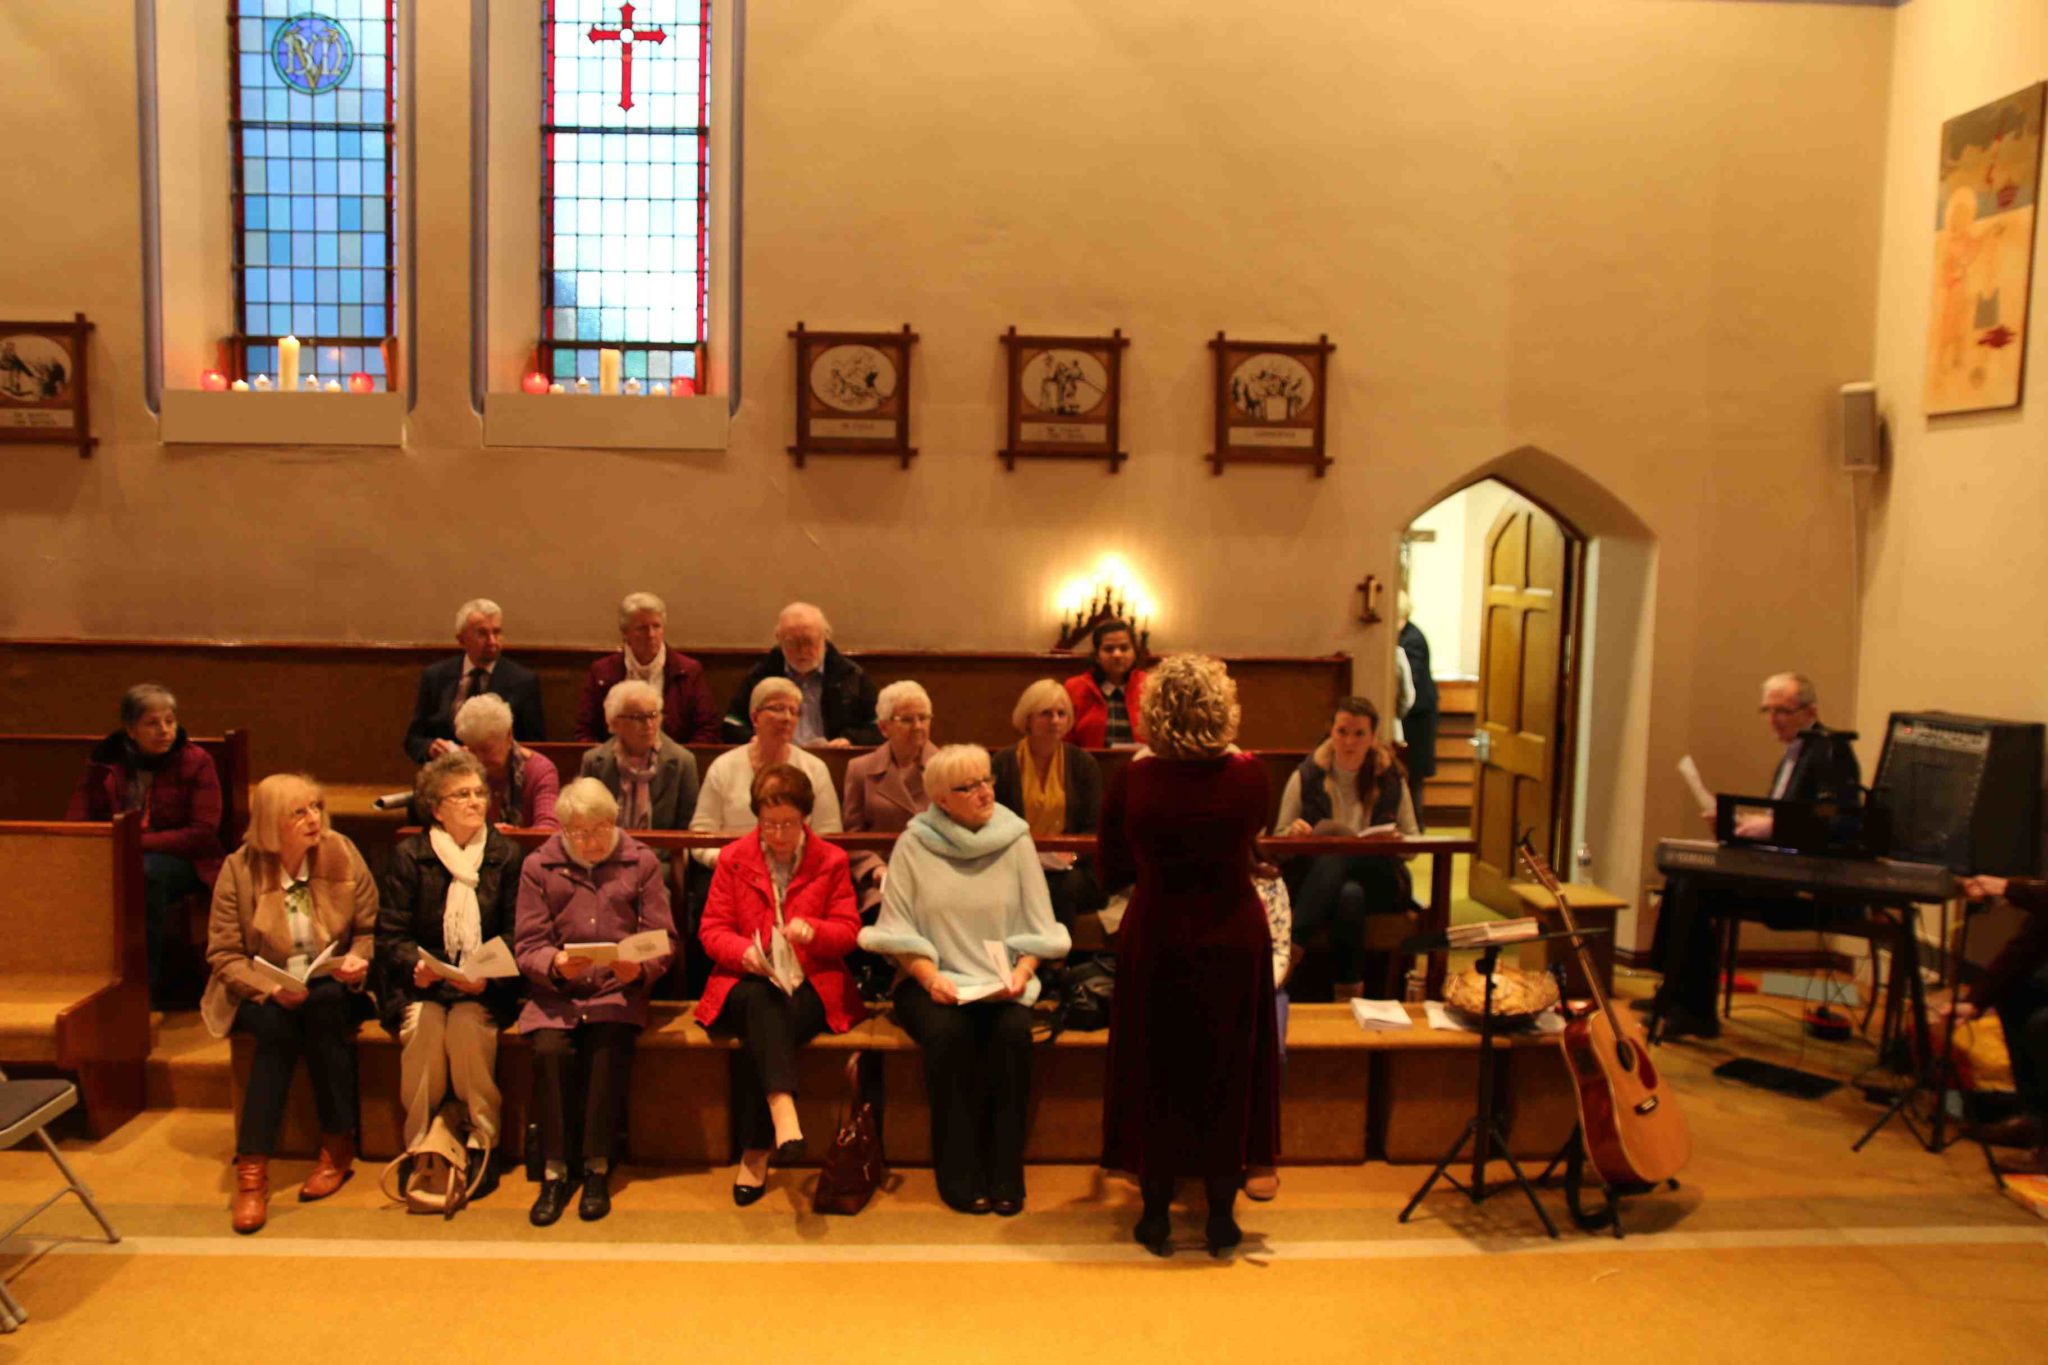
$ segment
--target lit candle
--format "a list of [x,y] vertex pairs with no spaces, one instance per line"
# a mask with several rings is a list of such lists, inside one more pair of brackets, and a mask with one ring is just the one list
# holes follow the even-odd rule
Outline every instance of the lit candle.
[[668,384],[656,380],[650,387],[649,392],[650,396],[668,396],[669,392]]
[[526,375],[522,381],[522,388],[525,393],[532,395],[544,394],[550,391],[550,385],[548,379],[541,372],[534,372]]
[[356,372],[350,375],[347,387],[350,392],[360,394],[366,394],[374,391],[374,381],[371,375],[365,372]]
[[636,378],[629,378],[624,381],[623,391],[626,395],[633,396],[640,395],[642,388],[641,381]]
[[588,395],[591,391],[590,383],[587,378],[579,376],[575,381],[574,387],[575,391],[578,395]]
[[622,369],[622,354],[620,350],[612,348],[602,348],[599,353],[599,393],[607,395],[615,395],[620,392]]
[[214,392],[228,391],[228,381],[225,375],[220,371],[210,369],[203,372],[200,378],[200,386],[203,391]]
[[230,390],[234,392],[246,392],[250,391],[251,386],[248,381],[237,379],[229,385]]
[[560,395],[566,393],[565,386],[559,382],[553,382],[548,385],[547,392],[554,395]]
[[285,392],[290,392],[297,388],[301,342],[294,336],[286,336],[279,341],[279,388]]
[[691,396],[695,394],[696,388],[694,379],[689,377],[683,377],[675,379],[671,386],[671,396]]
[[252,386],[254,390],[267,392],[272,390],[273,384],[268,374],[259,374],[254,381]]
[[303,392],[319,392],[322,386],[316,375],[308,374],[303,379],[301,386]]
[[339,393],[343,391],[343,384],[337,379],[329,379],[324,386],[324,391],[331,393]]

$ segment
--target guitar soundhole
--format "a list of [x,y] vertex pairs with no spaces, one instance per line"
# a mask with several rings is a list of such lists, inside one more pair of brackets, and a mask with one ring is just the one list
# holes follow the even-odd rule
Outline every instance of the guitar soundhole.
[[1630,1042],[1626,1040],[1617,1041],[1616,1054],[1618,1063],[1624,1071],[1633,1072],[1635,1068],[1635,1050]]

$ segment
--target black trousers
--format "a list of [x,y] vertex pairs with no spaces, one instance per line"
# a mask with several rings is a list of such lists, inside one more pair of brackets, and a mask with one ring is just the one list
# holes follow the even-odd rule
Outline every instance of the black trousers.
[[[576,1118],[583,1162],[612,1159],[617,1145],[618,1129],[639,1027],[633,1024],[588,1022],[571,1029],[543,1028],[530,1033],[534,1072],[533,1111],[541,1132],[543,1160],[567,1163],[572,1144],[571,1119]],[[581,1114],[574,1113],[578,1094],[582,1096]]]
[[1305,944],[1322,932],[1329,950],[1331,978],[1339,984],[1363,981],[1365,926],[1370,915],[1398,913],[1406,908],[1407,889],[1401,864],[1389,856],[1330,854],[1311,857],[1292,894],[1294,942]]
[[239,1004],[232,1028],[253,1036],[255,1049],[238,1130],[238,1154],[269,1157],[276,1151],[293,1073],[303,1054],[312,1083],[322,1134],[354,1136],[357,1126],[357,1087],[354,1044],[356,1025],[354,1004],[344,986],[329,977],[311,983],[305,1002],[292,1010],[266,1000],[245,1000]]
[[950,1204],[963,1205],[979,1197],[1023,1199],[1025,1193],[1023,1157],[1031,1074],[1031,1010],[1014,1001],[938,1005],[917,982],[905,980],[894,993],[895,1017],[921,1046],[929,1104],[934,1165],[939,1192]]
[[717,1017],[717,1032],[735,1037],[742,1043],[744,1055],[734,1060],[732,1088],[735,1136],[742,1151],[771,1149],[776,1145],[766,1097],[769,1093],[797,1094],[797,1050],[826,1027],[824,1006],[814,987],[807,981],[791,996],[763,977],[748,975],[733,985]]
[[1714,1019],[1718,1011],[1717,991],[1722,965],[1717,923],[1730,917],[1757,922],[1781,931],[1827,930],[1840,923],[1861,921],[1867,913],[1861,908],[1792,896],[1777,896],[1701,886],[1695,878],[1681,874],[1668,878],[1651,950],[1651,962],[1665,976],[1657,995],[1664,1008],[1678,1007],[1702,1022]]
[[2013,984],[1994,1004],[2006,1038],[2016,1090],[2027,1111],[2048,1119],[2048,981],[2036,975]]

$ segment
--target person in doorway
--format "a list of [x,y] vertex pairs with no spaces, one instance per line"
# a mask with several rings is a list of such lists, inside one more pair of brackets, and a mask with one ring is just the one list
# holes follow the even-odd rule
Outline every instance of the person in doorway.
[[1405,589],[1397,597],[1400,626],[1397,642],[1410,679],[1413,699],[1401,716],[1402,738],[1406,745],[1406,777],[1418,832],[1426,826],[1425,783],[1436,772],[1436,741],[1440,718],[1440,696],[1432,671],[1429,641],[1411,619],[1412,599]]

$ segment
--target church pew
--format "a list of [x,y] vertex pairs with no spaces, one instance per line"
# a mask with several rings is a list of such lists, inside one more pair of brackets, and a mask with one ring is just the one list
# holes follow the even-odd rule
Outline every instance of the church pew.
[[104,1137],[145,1106],[145,1065],[150,1039],[140,820],[132,811],[109,823],[0,821],[0,1065],[66,1071],[77,1077],[90,1132]]
[[[0,639],[0,706],[24,732],[81,733],[104,724],[105,702],[142,677],[160,678],[180,695],[181,714],[192,728],[242,727],[253,734],[252,773],[304,769],[330,784],[375,784],[408,771],[400,743],[411,713],[421,667],[455,652],[452,643],[423,645],[125,640],[84,640]],[[1039,677],[1063,678],[1086,667],[1075,655],[1033,652],[849,649],[877,685],[909,677],[922,682],[934,699],[938,735],[1002,744],[1014,736],[1009,713],[1024,687]],[[1320,734],[1335,700],[1354,689],[1348,655],[1307,657],[1243,656],[1225,658],[1239,686],[1245,747],[1293,746]],[[518,637],[516,609],[509,655],[539,672],[551,740],[568,741],[583,680],[600,648],[526,644]],[[717,704],[723,709],[766,647],[692,647],[678,640],[674,646],[701,661]]]
[[[61,821],[92,749],[105,734],[16,734],[0,734],[0,820],[35,821]],[[217,737],[190,736],[191,741],[212,756],[221,787],[223,813],[221,825],[222,846],[230,851],[239,843],[246,827],[248,791],[251,782],[249,731],[234,728]]]

